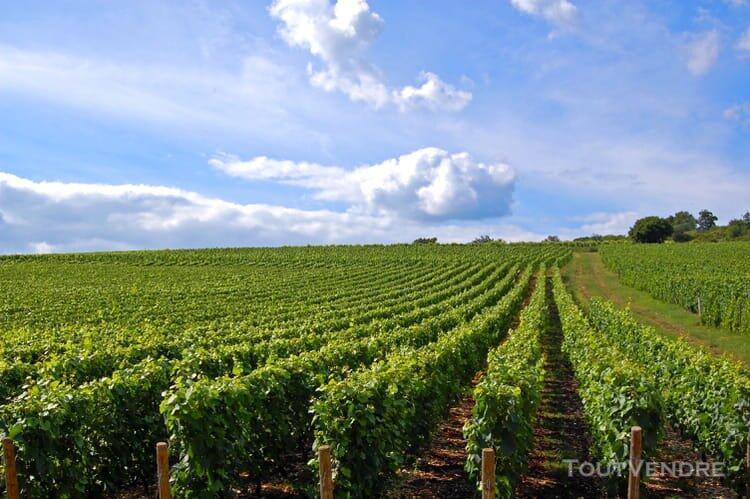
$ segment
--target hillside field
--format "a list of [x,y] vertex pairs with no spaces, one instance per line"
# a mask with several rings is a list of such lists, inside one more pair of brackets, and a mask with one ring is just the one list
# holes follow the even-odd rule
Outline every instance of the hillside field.
[[[750,243],[663,245],[601,244],[596,255],[611,279],[640,290],[644,297],[630,311],[617,283],[596,288],[574,245],[485,243],[465,245],[434,244],[159,251],[0,257],[0,433],[14,440],[21,497],[133,497],[154,495],[156,442],[169,442],[171,487],[175,497],[300,496],[317,494],[318,447],[331,446],[335,497],[457,496],[479,488],[482,448],[494,448],[499,497],[573,493],[589,497],[623,490],[623,479],[569,479],[560,463],[563,457],[607,463],[627,460],[630,427],[642,426],[646,458],[705,459],[726,464],[725,479],[643,480],[650,495],[732,495],[744,489],[750,418],[750,371],[720,346],[750,344]],[[678,308],[700,326],[699,337],[665,331],[674,319],[657,304]],[[451,476],[424,456],[450,463]],[[574,425],[554,416],[567,411]],[[710,335],[724,338],[715,346]]]

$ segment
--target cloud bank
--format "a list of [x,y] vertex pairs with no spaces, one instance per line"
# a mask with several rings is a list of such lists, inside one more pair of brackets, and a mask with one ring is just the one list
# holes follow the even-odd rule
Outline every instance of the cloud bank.
[[440,110],[457,111],[464,108],[472,98],[471,94],[442,81],[436,74],[428,72],[421,73],[421,86],[408,86],[398,89],[392,89],[387,86],[381,71],[367,60],[366,53],[371,44],[377,39],[384,26],[384,20],[376,13],[371,11],[366,0],[338,0],[332,5],[326,0],[275,0],[269,9],[271,16],[282,22],[279,32],[288,46],[304,48],[323,63],[323,69],[315,69],[311,63],[308,67],[310,83],[329,92],[340,91],[354,101],[365,102],[379,109],[391,103],[403,111],[416,108],[425,108],[435,111]]
[[[375,213],[356,211],[304,210],[264,204],[240,204],[172,187],[129,184],[122,185],[56,182],[38,182],[0,171],[0,253],[54,252],[146,248],[231,246],[259,246],[297,244],[408,242],[417,237],[434,236],[445,242],[456,241],[464,242],[484,233],[510,240],[538,240],[540,236],[496,220],[474,220],[458,223],[446,221],[426,223],[401,217],[390,211]],[[294,165],[284,178],[310,179],[311,175],[304,166]],[[440,191],[439,187],[425,195],[424,209],[444,209],[443,205],[434,205],[434,191]],[[394,198],[380,192],[376,197],[383,207],[394,206]],[[395,189],[405,198],[409,197],[404,187]]]
[[504,216],[510,214],[516,174],[506,163],[486,164],[475,160],[466,152],[452,154],[437,148],[425,148],[377,164],[360,166],[352,170],[310,163],[275,160],[263,156],[244,161],[232,156],[220,156],[209,161],[213,167],[229,175],[253,181],[261,180],[278,182],[312,190],[316,199],[347,202],[352,206],[350,211],[369,214],[384,214],[417,220],[479,219]]

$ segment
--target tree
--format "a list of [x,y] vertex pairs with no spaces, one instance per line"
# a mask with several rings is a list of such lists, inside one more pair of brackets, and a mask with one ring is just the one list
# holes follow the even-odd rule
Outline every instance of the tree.
[[560,242],[560,238],[558,236],[554,235],[550,235],[543,241],[546,242]]
[[413,244],[436,244],[437,242],[437,238],[435,237],[431,237],[433,238],[418,238],[413,241]]
[[661,243],[673,234],[674,230],[668,220],[655,216],[638,219],[630,230],[629,235],[634,242],[641,243]]
[[673,227],[676,232],[685,232],[695,230],[698,224],[697,219],[690,213],[686,211],[679,211],[673,215],[667,218],[667,219]]
[[482,235],[472,241],[472,244],[479,244],[492,242],[492,238],[490,236],[486,235]]
[[750,211],[747,211],[743,216],[742,220],[747,227],[750,228]]
[[700,211],[698,219],[698,230],[702,232],[708,231],[716,226],[716,221],[719,219],[710,211],[705,209]]

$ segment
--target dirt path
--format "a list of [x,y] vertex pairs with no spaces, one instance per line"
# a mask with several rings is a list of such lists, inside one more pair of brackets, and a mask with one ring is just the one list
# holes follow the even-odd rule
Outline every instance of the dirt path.
[[516,492],[516,497],[530,498],[543,497],[600,497],[600,485],[596,479],[578,476],[568,477],[568,467],[562,460],[567,459],[588,460],[589,454],[590,436],[583,415],[583,407],[577,392],[577,384],[569,362],[561,350],[562,331],[557,309],[551,295],[551,286],[548,286],[548,302],[550,306],[550,321],[547,332],[543,337],[542,346],[545,357],[546,377],[534,428],[534,443],[529,456],[529,467]]
[[[466,460],[465,442],[462,431],[465,421],[470,417],[474,401],[470,391],[457,405],[450,409],[448,417],[441,423],[432,440],[430,445],[416,460],[411,468],[400,470],[394,481],[395,487],[385,496],[391,498],[472,498],[474,493],[474,488],[463,468]],[[473,387],[481,378],[481,373],[472,382]]]
[[[645,489],[647,496],[657,498],[686,497],[736,498],[738,494],[729,488],[723,486],[718,478],[697,477],[681,478],[671,476],[668,472],[658,476],[653,476],[645,482]],[[665,435],[656,451],[653,461],[666,463],[679,462],[696,462],[701,460],[700,454],[694,451],[691,441],[682,437],[669,426]]]
[[[473,389],[483,377],[483,371],[475,375],[467,392],[458,403],[449,409],[448,416],[439,426],[428,447],[422,450],[412,466],[398,471],[385,497],[396,499],[407,498],[470,498],[475,496],[477,490],[464,470],[466,459],[466,442],[463,435],[463,426],[470,417],[475,402],[472,395]],[[521,311],[529,304],[539,277],[534,276],[530,283],[529,290],[511,324],[510,329],[514,329],[518,326]]]

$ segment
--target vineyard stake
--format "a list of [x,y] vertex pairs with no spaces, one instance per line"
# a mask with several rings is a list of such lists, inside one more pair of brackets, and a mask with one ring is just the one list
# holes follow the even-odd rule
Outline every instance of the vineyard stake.
[[168,443],[160,442],[156,444],[158,487],[159,499],[171,499],[169,469]]
[[5,467],[5,474],[7,494],[8,499],[19,499],[20,495],[19,486],[17,475],[14,444],[12,439],[8,438],[4,438],[2,442],[3,444],[3,448]]
[[638,426],[631,427],[630,457],[629,462],[628,489],[628,499],[639,499],[640,485],[639,474],[641,461],[642,443],[642,429]]
[[495,470],[496,466],[495,461],[495,451],[491,448],[484,448],[482,451],[482,474],[481,478],[482,488],[482,499],[495,499],[495,494],[496,483]]
[[750,498],[750,432],[748,435],[746,446],[746,484],[747,488],[746,493],[747,497]]
[[333,491],[332,470],[330,446],[326,445],[320,447],[318,451],[319,457],[320,481],[320,495],[321,499],[333,499]]

